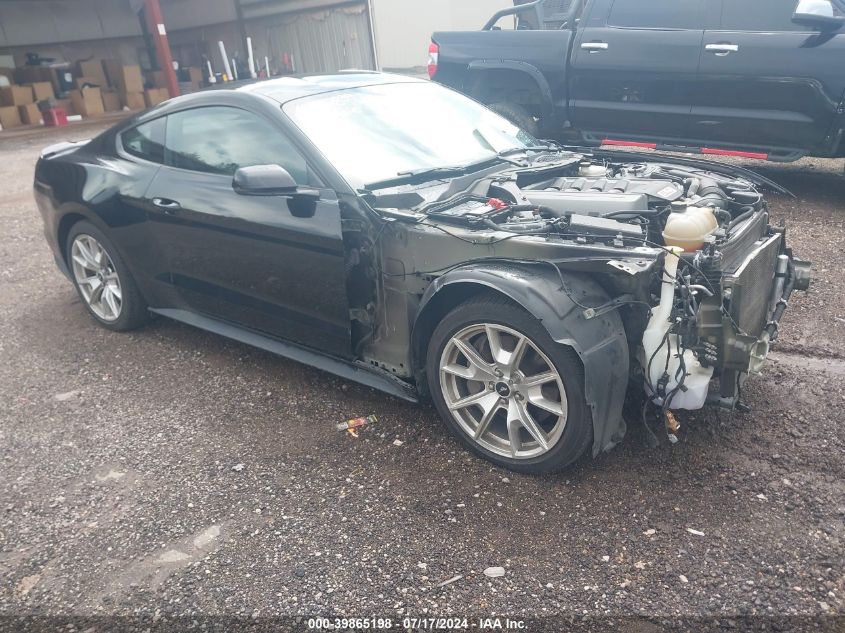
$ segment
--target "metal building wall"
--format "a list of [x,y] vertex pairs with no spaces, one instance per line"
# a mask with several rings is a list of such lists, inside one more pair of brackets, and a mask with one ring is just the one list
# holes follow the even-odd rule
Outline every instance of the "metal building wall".
[[375,69],[366,3],[357,4],[271,17],[258,21],[247,21],[247,29],[256,41],[260,50],[267,50],[272,58],[279,59],[285,52],[293,54],[297,72],[306,73],[329,72],[345,69]]
[[141,35],[138,19],[132,12],[127,0],[87,0],[39,2],[28,0],[0,1],[0,47],[11,47],[132,37]]

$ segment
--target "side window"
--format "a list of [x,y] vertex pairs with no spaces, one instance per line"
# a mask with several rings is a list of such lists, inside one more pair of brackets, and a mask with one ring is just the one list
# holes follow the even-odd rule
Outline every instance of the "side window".
[[120,139],[123,150],[134,156],[157,163],[164,163],[164,153],[165,119],[162,117],[127,130],[122,133]]
[[[771,32],[802,31],[811,31],[808,27],[793,23],[791,19],[797,7],[798,0],[722,0],[721,30],[732,31]],[[834,12],[839,15],[838,10]]]
[[647,29],[704,30],[704,6],[702,0],[615,0],[608,18],[608,25],[617,27]]
[[166,163],[171,166],[194,171],[232,176],[241,167],[269,164],[276,164],[284,167],[299,184],[312,184],[305,160],[284,134],[262,118],[235,107],[200,107],[167,116]]

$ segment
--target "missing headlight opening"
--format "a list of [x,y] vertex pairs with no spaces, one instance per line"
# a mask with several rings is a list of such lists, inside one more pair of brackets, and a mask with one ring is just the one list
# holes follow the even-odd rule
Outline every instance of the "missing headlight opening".
[[[740,388],[748,374],[759,373],[777,333],[777,325],[792,291],[806,286],[808,263],[793,259],[784,242],[784,230],[769,226],[767,205],[754,182],[740,174],[710,171],[699,167],[655,162],[622,162],[616,157],[550,153],[511,173],[472,181],[469,186],[442,191],[429,203],[423,190],[415,208],[421,224],[483,248],[530,239],[537,245],[568,244],[571,248],[559,257],[547,256],[561,275],[561,289],[568,293],[565,276],[577,270],[601,274],[611,300],[601,305],[586,305],[575,296],[571,297],[587,320],[611,311],[625,311],[622,316],[631,345],[632,370],[648,400],[665,412],[679,409],[696,410],[708,404],[741,409]],[[372,195],[371,202],[376,208],[391,200],[391,195]],[[449,269],[415,271],[434,276]],[[711,388],[714,377],[719,377],[719,390]],[[524,263],[526,258],[500,258]]]

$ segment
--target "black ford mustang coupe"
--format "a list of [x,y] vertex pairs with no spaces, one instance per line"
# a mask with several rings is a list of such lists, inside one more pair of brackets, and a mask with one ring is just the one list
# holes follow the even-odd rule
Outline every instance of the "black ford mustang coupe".
[[571,149],[536,139],[470,99],[438,85],[399,76],[361,73],[282,79],[177,98],[121,123],[91,141],[56,145],[44,150],[36,168],[35,193],[56,263],[73,282],[89,313],[104,327],[121,332],[141,326],[155,313],[248,343],[409,400],[430,396],[450,430],[472,451],[500,465],[522,472],[548,472],[567,466],[590,449],[594,455],[612,447],[624,437],[623,401],[639,396],[646,414],[671,423],[669,410],[740,406],[741,383],[762,366],[792,291],[809,287],[809,263],[795,259],[785,243],[785,229],[772,227],[760,188],[778,186],[744,169],[690,159]]

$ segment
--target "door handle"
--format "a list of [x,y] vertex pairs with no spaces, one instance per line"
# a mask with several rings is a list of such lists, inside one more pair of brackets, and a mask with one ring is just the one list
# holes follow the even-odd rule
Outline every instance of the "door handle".
[[581,49],[590,51],[591,53],[609,49],[609,44],[605,42],[586,42],[581,44]]
[[716,56],[726,56],[733,52],[738,52],[740,46],[733,44],[709,44],[705,46],[705,50],[711,52],[715,53]]
[[172,213],[181,208],[180,203],[174,200],[164,198],[160,198],[156,197],[152,201],[155,206],[165,211],[165,213]]

